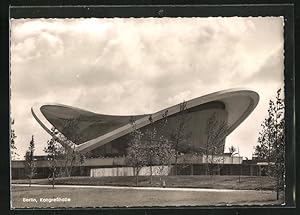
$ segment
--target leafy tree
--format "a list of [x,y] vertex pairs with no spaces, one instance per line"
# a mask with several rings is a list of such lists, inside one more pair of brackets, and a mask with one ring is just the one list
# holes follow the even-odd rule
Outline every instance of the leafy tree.
[[[60,147],[61,153],[61,157],[62,167],[60,172],[60,176],[68,177],[72,176],[73,170],[74,170],[74,166],[80,165],[85,162],[85,158],[84,154],[80,153],[75,150],[75,144],[71,147]],[[66,143],[66,142],[70,142],[70,140],[61,134],[59,134],[59,136],[60,140]]]
[[148,119],[149,119],[150,123],[149,127],[143,132],[136,128],[135,120],[131,117],[130,122],[133,127],[133,131],[131,134],[132,138],[128,145],[127,152],[126,160],[129,165],[135,167],[136,181],[136,185],[138,182],[138,174],[141,168],[145,166],[149,166],[150,170],[150,182],[152,185],[153,166],[158,165],[159,173],[161,174],[165,166],[170,164],[173,157],[173,151],[171,143],[167,140],[163,134],[162,134],[166,127],[167,123],[167,110],[163,115],[162,119],[154,124],[153,119],[151,114]]
[[173,148],[171,143],[165,138],[162,135],[159,140],[155,143],[155,148],[154,146],[155,151],[154,158],[154,164],[158,166],[160,180],[162,183],[161,176],[165,167],[168,166],[168,168],[171,164],[171,162],[174,157],[175,152]]
[[268,149],[263,145],[256,145],[254,149],[255,151],[253,155],[254,158],[256,159],[267,160],[267,156],[265,156],[269,153],[267,153]]
[[155,157],[157,149],[157,143],[158,141],[157,136],[158,136],[156,128],[151,128],[146,131],[144,136],[147,136],[141,141],[144,143],[143,146],[144,147],[146,152],[145,156],[146,164],[149,166],[150,170],[150,184],[152,184],[153,166],[154,164],[155,166]]
[[229,152],[232,158],[232,165],[233,163],[233,156],[238,153],[236,153],[237,150],[233,145],[228,148],[229,150]]
[[75,150],[75,143],[80,141],[80,136],[77,131],[78,129],[78,122],[80,116],[74,119],[70,119],[65,121],[62,127],[62,132],[58,131],[54,126],[51,130],[52,132],[52,138],[48,141],[48,145],[44,151],[48,154],[49,166],[51,171],[53,182],[54,184],[55,177],[60,176],[66,177],[70,177],[72,174],[74,166],[80,164],[84,163],[85,159],[85,156]]
[[175,127],[170,133],[170,142],[172,145],[173,150],[174,148],[174,153],[175,175],[177,175],[178,169],[177,164],[178,166],[178,157],[180,152],[184,151],[188,151],[189,145],[187,141],[191,134],[187,134],[187,125],[188,121],[187,102],[183,101],[179,106],[180,110],[177,117],[176,118]]
[[236,153],[236,149],[233,145],[229,147],[229,153],[232,155],[234,155],[235,151]]
[[255,147],[254,158],[264,160],[268,162],[268,170],[267,174],[270,176],[276,177],[276,187],[277,199],[279,199],[279,194],[280,190],[283,190],[284,184],[284,174],[285,168],[284,164],[285,140],[285,136],[284,129],[285,131],[284,104],[284,100],[281,95],[281,89],[278,89],[275,101],[271,100],[269,102],[268,114],[261,125],[263,129],[259,132],[258,143],[259,144]]
[[63,168],[60,169],[60,175],[62,176],[69,177],[72,175],[73,169],[75,165],[80,165],[85,162],[85,158],[84,154],[80,153],[75,150],[75,143],[78,143],[80,140],[80,136],[77,131],[79,129],[78,126],[78,120],[79,122],[81,116],[78,116],[80,117],[74,119],[66,120],[63,126],[62,132],[57,131],[56,137],[60,140],[61,143],[63,143],[64,147],[60,147],[61,151],[61,157]]
[[13,128],[14,122],[15,122],[13,118],[11,121],[11,122],[10,143],[10,149],[11,159],[14,160],[18,158],[19,154],[16,152],[17,148],[15,142],[15,140],[17,137],[15,133],[15,130]]
[[29,186],[31,186],[31,182],[32,178],[36,175],[36,166],[34,160],[34,154],[35,148],[34,137],[32,134],[32,139],[31,139],[29,147],[27,151],[26,150],[25,159],[25,169],[27,173],[27,175],[29,179]]
[[140,171],[146,164],[146,155],[147,151],[145,149],[143,141],[142,143],[142,138],[143,134],[140,130],[136,128],[135,120],[133,118],[129,120],[133,128],[133,130],[131,134],[131,140],[128,144],[126,159],[126,163],[134,168],[134,172],[136,179],[136,185],[138,185],[138,176]]
[[50,173],[49,178],[51,175],[52,179],[52,188],[54,189],[55,184],[55,180],[58,174],[59,170],[59,161],[62,157],[62,147],[57,141],[57,137],[55,136],[59,133],[58,132],[54,127],[51,129],[52,135],[51,139],[47,141],[47,145],[44,149],[44,152],[47,153],[48,166],[49,166]]
[[162,114],[162,119],[155,122],[155,125],[153,120],[152,115],[149,115],[150,127],[144,132],[144,136],[141,141],[145,142],[144,146],[146,151],[147,151],[146,155],[146,159],[147,165],[150,169],[150,183],[152,184],[153,169],[152,171],[152,169],[154,165],[159,165],[160,173],[161,173],[164,167],[162,166],[171,164],[170,163],[173,158],[173,154],[172,146],[170,142],[163,133],[166,131],[168,121],[167,119],[168,111],[167,109],[163,115]]
[[223,147],[226,136],[226,134],[228,130],[228,126],[225,120],[219,120],[217,117],[216,112],[215,112],[208,118],[207,122],[206,131],[207,135],[207,139],[204,151],[206,159],[206,176],[209,172],[212,176],[213,175],[214,165],[215,167],[216,165],[219,170],[221,164],[224,160],[224,158],[219,156],[215,156],[218,155],[223,154]]

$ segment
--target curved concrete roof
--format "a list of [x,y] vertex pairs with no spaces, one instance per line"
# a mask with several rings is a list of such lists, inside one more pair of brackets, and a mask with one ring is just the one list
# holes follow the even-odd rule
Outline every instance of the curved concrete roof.
[[[187,101],[187,108],[189,109],[209,102],[218,101],[223,102],[228,113],[228,128],[227,136],[240,124],[247,118],[257,105],[259,100],[259,94],[249,89],[239,88],[237,89],[230,89],[216,92]],[[132,125],[129,123],[122,123],[119,127],[92,139],[84,142],[79,145],[72,143],[65,146],[74,148],[77,151],[84,152],[88,152],[113,140],[123,136],[133,131]],[[67,108],[77,111],[114,118],[119,117],[131,117],[129,116],[120,116],[104,115],[98,114],[77,108],[65,105],[53,103],[36,104],[30,109],[34,117],[41,126],[51,135],[52,135],[51,129],[53,126],[44,115],[40,109],[44,106],[55,106]],[[166,110],[168,110],[168,116],[178,113],[180,109],[180,103],[152,114],[152,118],[154,122],[161,119]],[[141,128],[149,124],[148,115],[137,115],[136,124],[136,128]],[[58,139],[59,142],[64,145],[64,143]]]

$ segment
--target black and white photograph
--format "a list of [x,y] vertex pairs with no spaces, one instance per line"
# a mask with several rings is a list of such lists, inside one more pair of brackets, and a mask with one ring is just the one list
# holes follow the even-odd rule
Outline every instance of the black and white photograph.
[[284,206],[286,189],[285,146],[284,21],[284,16],[220,17],[74,18],[10,18],[10,147],[11,205],[12,209],[27,208],[86,208],[202,206]]

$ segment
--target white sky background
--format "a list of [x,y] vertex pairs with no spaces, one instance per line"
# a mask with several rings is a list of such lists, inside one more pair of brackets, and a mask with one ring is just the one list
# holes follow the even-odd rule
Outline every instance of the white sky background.
[[267,113],[268,101],[275,98],[277,89],[283,86],[283,41],[283,18],[279,17],[241,18],[237,17],[227,18],[192,18],[94,19],[11,19],[11,104],[12,116],[15,120],[16,146],[22,160],[31,139],[31,135],[35,136],[36,154],[42,154],[47,141],[50,137],[35,120],[32,115],[30,109],[35,103],[54,102],[65,104],[104,114],[138,114],[151,113],[187,100],[220,90],[237,87],[249,87],[259,93],[260,101],[253,113],[235,130],[227,137],[225,149],[232,145],[239,148],[241,156],[250,158],[256,144],[260,125]]

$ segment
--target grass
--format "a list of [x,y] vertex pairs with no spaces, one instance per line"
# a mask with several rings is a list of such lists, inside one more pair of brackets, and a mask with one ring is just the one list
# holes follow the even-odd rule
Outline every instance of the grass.
[[[197,176],[165,176],[161,178],[166,181],[166,187],[173,187],[196,188],[207,188],[224,189],[247,190],[274,190],[276,183],[275,178],[268,177],[264,176],[241,176],[239,181],[239,176],[208,176],[201,175]],[[131,176],[121,176],[117,177],[81,177],[59,178],[56,179],[55,184],[66,185],[95,185],[102,186],[100,185],[115,186],[136,186],[135,181],[135,177]],[[147,187],[152,186],[157,187],[161,186],[161,182],[159,176],[153,176],[153,182],[151,185],[149,182],[149,176],[139,176],[139,182],[138,186]],[[52,182],[47,179],[35,179],[31,181],[34,184],[52,184]],[[12,183],[28,183],[28,180],[13,180]]]
[[[229,191],[225,192],[219,191],[195,191],[145,190],[121,189],[123,190],[104,188],[74,188],[58,187],[54,189],[46,187],[17,187],[13,185],[12,188],[12,208],[59,208],[82,207],[129,207],[166,206],[207,206],[211,205],[215,206],[234,205],[251,205],[280,204],[282,200],[276,202],[276,193],[272,191],[242,190],[236,191]],[[50,203],[40,202],[40,198],[70,198],[71,202],[54,202]],[[35,198],[38,202],[23,202],[23,198]]]

